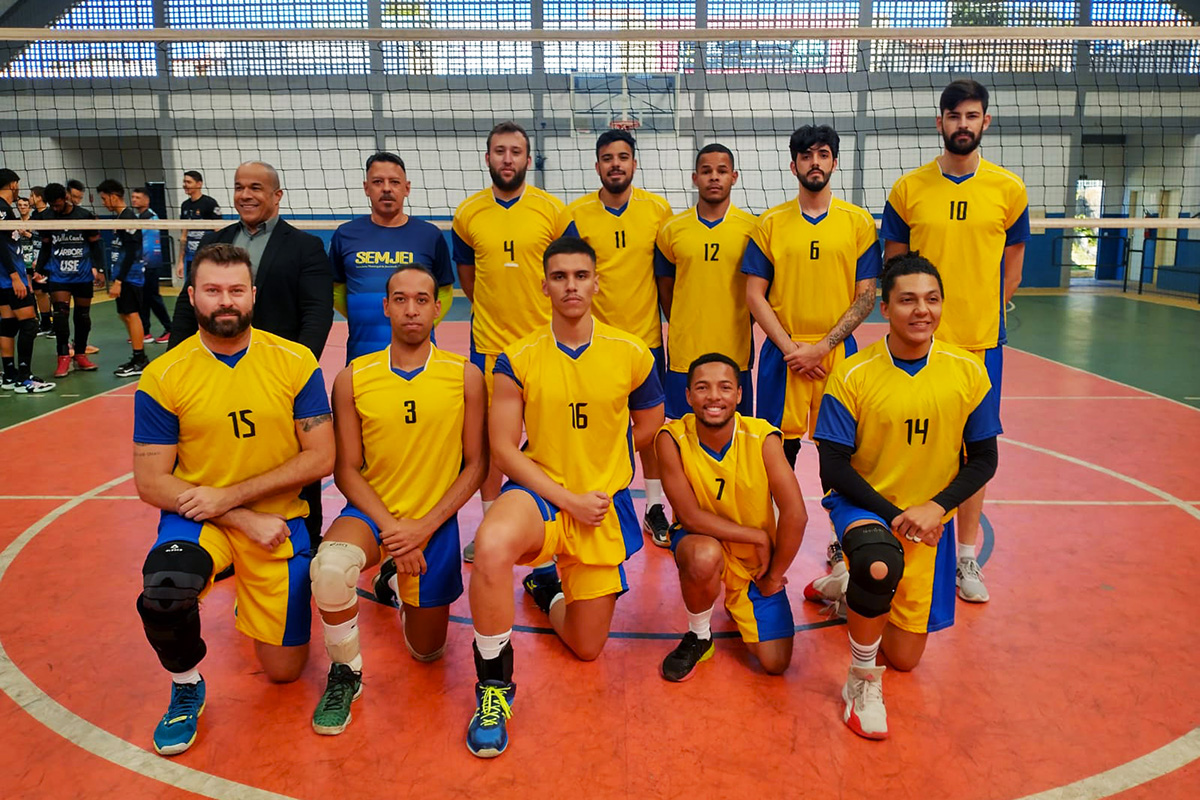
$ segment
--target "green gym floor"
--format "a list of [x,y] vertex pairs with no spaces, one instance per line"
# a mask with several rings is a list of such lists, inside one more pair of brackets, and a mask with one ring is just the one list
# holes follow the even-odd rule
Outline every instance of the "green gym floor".
[[[1200,344],[1200,303],[1091,292],[1017,295],[1015,310],[1008,315],[1009,343],[1011,347],[1200,408],[1200,359],[1184,355]],[[108,298],[95,302],[91,342],[102,349],[92,357],[101,369],[94,373],[73,372],[59,382],[55,392],[33,396],[17,396],[8,392],[0,393],[0,428],[90,397],[136,380],[115,378],[111,372],[130,356],[125,332]],[[39,338],[36,346],[34,372],[45,380],[53,380],[55,351],[53,339]],[[469,305],[460,292],[447,318],[450,322],[469,320]],[[165,345],[146,344],[150,358],[165,350]],[[175,298],[167,297],[168,310],[174,309]],[[876,311],[869,322],[883,322]]]

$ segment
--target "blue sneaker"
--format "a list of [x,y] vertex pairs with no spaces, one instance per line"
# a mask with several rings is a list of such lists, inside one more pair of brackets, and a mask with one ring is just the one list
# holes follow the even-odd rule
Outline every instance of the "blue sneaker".
[[197,734],[198,718],[205,706],[205,683],[202,678],[197,684],[172,684],[171,700],[167,712],[155,728],[153,739],[155,750],[162,755],[175,755],[186,751],[194,743]]
[[482,758],[493,758],[499,756],[507,748],[508,738],[505,721],[512,716],[512,707],[515,696],[515,684],[491,680],[476,684],[475,691],[477,702],[477,709],[469,724],[466,741],[468,748],[473,755]]

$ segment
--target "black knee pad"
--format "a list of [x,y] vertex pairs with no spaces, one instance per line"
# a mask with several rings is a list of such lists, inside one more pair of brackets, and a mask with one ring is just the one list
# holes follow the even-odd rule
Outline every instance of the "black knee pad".
[[0,338],[15,338],[20,327],[20,323],[16,317],[8,317],[6,318],[0,318]]
[[34,335],[35,337],[38,329],[38,322],[36,317],[30,317],[17,320],[17,329],[19,333],[23,333],[27,335]]
[[90,305],[82,305],[76,304],[74,308],[74,321],[77,326],[84,323],[90,323]]
[[136,604],[147,638],[165,669],[171,672],[186,672],[200,663],[206,653],[206,646],[201,636],[198,598],[213,572],[212,557],[198,545],[188,542],[169,542],[150,551],[143,568],[144,588]]
[[70,300],[52,300],[51,305],[53,316],[68,315],[71,308]]
[[180,541],[163,543],[149,552],[143,567],[143,589],[141,606],[145,606],[147,610],[168,614],[184,611],[196,605],[200,593],[208,583],[214,568],[212,556],[200,546],[191,542]]
[[[889,529],[879,524],[871,524],[851,529],[844,534],[842,543],[848,566],[849,582],[846,594],[847,606],[856,613],[868,618],[876,618],[889,612],[893,596],[904,572],[904,548]],[[876,562],[882,562],[889,571],[884,579],[876,579],[871,575],[870,566]]]

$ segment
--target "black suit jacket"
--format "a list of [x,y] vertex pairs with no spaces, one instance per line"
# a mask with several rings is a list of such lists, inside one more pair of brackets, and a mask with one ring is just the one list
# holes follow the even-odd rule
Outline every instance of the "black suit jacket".
[[[319,237],[297,229],[280,218],[271,233],[256,273],[255,284],[257,291],[253,321],[253,326],[307,346],[319,360],[333,322],[333,277],[323,243]],[[194,311],[185,288],[175,306],[168,350],[197,332],[198,327]],[[206,234],[199,244],[232,243],[240,222]]]

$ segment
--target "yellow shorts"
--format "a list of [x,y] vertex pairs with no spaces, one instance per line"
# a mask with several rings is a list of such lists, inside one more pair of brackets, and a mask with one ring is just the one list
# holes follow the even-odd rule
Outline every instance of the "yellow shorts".
[[556,558],[565,600],[571,602],[624,593],[629,588],[622,562],[643,546],[641,530],[628,488],[616,493],[609,514],[601,524],[595,527],[583,526],[530,489],[510,481],[502,488],[502,492],[517,490],[529,494],[537,504],[544,523],[544,536],[542,548],[535,557],[522,562],[521,566],[535,566]]
[[815,430],[818,413],[828,377],[841,362],[858,351],[853,336],[834,348],[821,362],[827,377],[818,380],[800,376],[788,369],[781,352],[768,338],[761,349],[758,379],[757,415],[780,428],[785,439],[799,439]]
[[[161,518],[155,547],[174,541],[186,541],[201,546],[213,559],[215,575],[232,564],[235,568],[235,627],[249,637],[267,644],[289,646],[306,644],[310,640],[311,616],[309,565],[312,555],[309,535],[303,518],[288,520],[289,539],[269,552],[235,528],[224,528],[209,522],[196,522],[175,514],[164,512]],[[200,598],[208,593],[213,584],[211,577]]]

